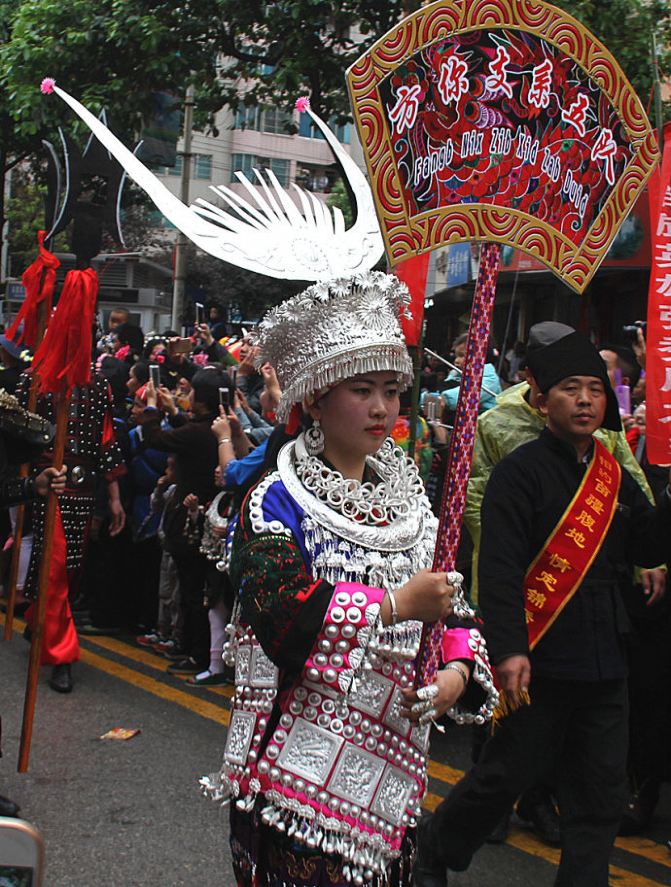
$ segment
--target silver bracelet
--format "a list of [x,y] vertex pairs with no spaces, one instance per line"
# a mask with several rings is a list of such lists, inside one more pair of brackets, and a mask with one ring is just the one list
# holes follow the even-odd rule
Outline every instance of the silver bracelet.
[[226,443],[232,443],[231,438],[222,438],[224,439],[219,439],[218,444],[219,445]]
[[397,605],[394,592],[390,590],[386,590],[386,593],[389,599],[391,608],[391,623],[392,627],[396,626],[398,619],[398,612]]
[[449,662],[444,666],[444,670],[453,670],[459,673],[464,683],[464,691],[468,684],[469,678],[467,673],[465,669],[461,666],[453,662]]

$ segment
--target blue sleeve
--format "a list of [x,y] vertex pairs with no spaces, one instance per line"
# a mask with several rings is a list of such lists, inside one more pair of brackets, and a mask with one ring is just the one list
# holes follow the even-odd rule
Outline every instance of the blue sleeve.
[[267,439],[242,459],[238,460],[232,460],[226,468],[224,479],[224,484],[226,488],[240,487],[245,485],[263,466],[267,444]]

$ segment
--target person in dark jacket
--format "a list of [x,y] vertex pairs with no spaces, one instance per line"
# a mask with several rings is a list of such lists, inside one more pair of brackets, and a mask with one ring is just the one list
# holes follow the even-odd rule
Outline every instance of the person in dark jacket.
[[479,565],[480,600],[488,645],[502,694],[501,721],[478,761],[434,813],[420,823],[416,887],[444,887],[447,868],[463,871],[506,809],[526,788],[556,772],[562,851],[555,887],[608,887],[608,859],[626,801],[627,707],[627,671],[623,635],[628,627],[620,590],[631,583],[632,563],[650,567],[665,560],[671,512],[668,488],[656,509],[652,507],[636,482],[592,435],[600,426],[617,430],[621,422],[605,365],[592,344],[579,333],[572,333],[542,350],[535,376],[541,392],[539,404],[548,424],[538,439],[517,448],[495,467],[485,492],[482,508],[482,543]]
[[[164,517],[165,547],[174,558],[179,578],[182,611],[184,619],[182,656],[169,669],[172,674],[198,674],[206,669],[210,661],[209,624],[207,612],[203,604],[207,562],[199,551],[199,531],[202,527],[202,509],[216,496],[215,472],[218,462],[218,444],[210,429],[212,422],[219,412],[220,388],[229,388],[229,379],[223,372],[213,367],[197,371],[192,380],[194,395],[192,418],[175,428],[161,429],[161,412],[177,417],[177,411],[168,389],[156,391],[151,380],[146,387],[146,408],[142,421],[146,445],[153,449],[173,453],[175,457],[176,487],[174,505]],[[193,521],[184,502],[196,496],[200,512]]]
[[[27,457],[38,454],[52,439],[54,428],[43,418],[20,407],[17,400],[0,388],[0,509],[28,502],[37,497],[46,497],[51,489],[58,497],[65,491],[66,469],[49,466],[33,477],[19,477],[17,473],[18,463]],[[15,802],[0,794],[0,816],[17,817],[20,808]]]

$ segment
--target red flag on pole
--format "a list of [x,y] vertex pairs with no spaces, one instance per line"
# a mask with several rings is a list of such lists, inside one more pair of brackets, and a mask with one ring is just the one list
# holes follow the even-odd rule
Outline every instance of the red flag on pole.
[[49,324],[45,337],[34,358],[33,370],[38,372],[40,393],[65,392],[68,396],[74,386],[87,384],[90,380],[92,353],[92,327],[99,284],[96,272],[91,268],[84,270],[72,270],[66,276],[59,302]]
[[410,318],[405,317],[401,318],[401,325],[407,346],[417,346],[420,340],[424,309],[426,283],[430,258],[429,252],[408,259],[396,266],[395,271],[397,277],[408,287],[411,298],[409,309],[411,314]]
[[671,463],[671,124],[667,124],[664,130],[664,144],[661,171],[651,179],[650,193],[652,252],[652,263],[649,288],[646,340],[646,442],[648,459],[653,464],[666,465]]
[[[23,342],[28,348],[33,349],[40,344],[38,330],[41,305],[45,305],[46,309],[43,313],[47,318],[51,308],[56,276],[56,270],[61,262],[48,250],[44,246],[45,231],[40,230],[37,235],[39,251],[38,256],[24,272],[22,276],[22,280],[26,294],[25,300],[14,322],[8,332],[8,337],[19,342]],[[23,330],[19,330],[22,324]]]

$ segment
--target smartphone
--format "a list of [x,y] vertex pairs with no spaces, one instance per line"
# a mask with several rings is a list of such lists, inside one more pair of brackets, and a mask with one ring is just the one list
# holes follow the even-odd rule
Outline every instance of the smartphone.
[[205,324],[205,315],[204,306],[202,303],[196,302],[196,321],[197,325]]
[[42,836],[32,824],[20,819],[5,817],[0,817],[0,883],[9,887],[43,887],[44,843]]
[[438,406],[439,402],[437,396],[433,395],[427,395],[424,402],[424,413],[428,422],[434,422],[438,421]]
[[230,394],[228,388],[220,387],[219,390],[219,401],[221,406],[227,411],[230,407]]
[[237,381],[238,367],[230,367],[229,371],[232,387],[235,388],[237,387]]
[[168,354],[172,356],[179,354],[186,354],[191,352],[193,348],[193,342],[191,338],[180,338],[169,340],[167,346]]
[[153,364],[149,366],[150,378],[156,390],[160,387],[160,368],[157,364]]

